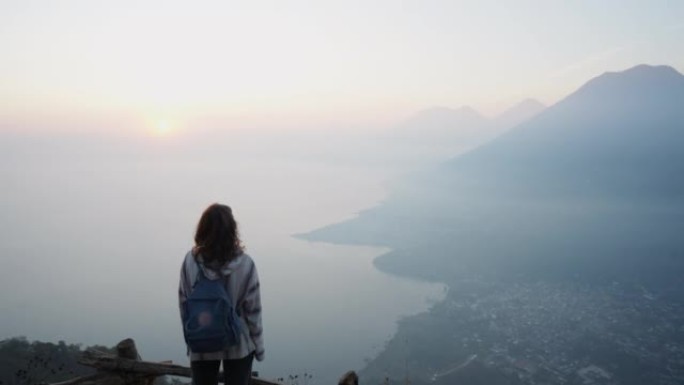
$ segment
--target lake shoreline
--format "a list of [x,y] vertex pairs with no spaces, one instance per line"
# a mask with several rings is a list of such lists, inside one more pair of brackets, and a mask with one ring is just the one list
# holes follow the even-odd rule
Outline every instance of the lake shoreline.
[[307,233],[292,234],[292,237],[310,242],[329,244],[339,246],[358,246],[387,248],[389,250],[373,258],[373,267],[384,274],[404,280],[430,284],[436,284],[442,286],[440,298],[426,300],[427,308],[417,312],[400,316],[396,321],[395,329],[383,347],[371,358],[367,360],[365,364],[359,371],[360,376],[368,375],[371,380],[378,380],[377,373],[367,373],[375,361],[381,360],[391,353],[392,347],[398,345],[398,341],[406,339],[406,329],[408,325],[421,324],[425,318],[430,318],[433,311],[447,302],[450,285],[443,278],[428,274],[416,274],[400,268],[401,264],[401,256],[397,248],[393,247],[386,242],[355,241],[350,239],[344,240],[344,230],[339,230],[350,226],[359,221],[363,221],[364,213],[381,207],[385,202],[381,202],[377,206],[366,211],[351,219],[331,224]]

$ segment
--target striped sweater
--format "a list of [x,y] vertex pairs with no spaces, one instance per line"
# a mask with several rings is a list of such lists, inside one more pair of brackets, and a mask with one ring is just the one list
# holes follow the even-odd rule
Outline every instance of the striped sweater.
[[[251,257],[244,253],[238,257],[215,269],[208,268],[202,264],[203,271],[208,279],[217,279],[225,277],[226,287],[233,301],[237,313],[245,326],[239,344],[230,347],[223,351],[207,353],[200,353],[190,352],[190,361],[207,360],[241,359],[253,352],[257,361],[262,361],[264,357],[263,333],[261,312],[260,285],[256,267]],[[198,267],[190,250],[186,255],[181,270],[179,289],[179,303],[182,315],[184,303],[191,292],[198,275]],[[202,256],[198,255],[198,261],[202,263]]]

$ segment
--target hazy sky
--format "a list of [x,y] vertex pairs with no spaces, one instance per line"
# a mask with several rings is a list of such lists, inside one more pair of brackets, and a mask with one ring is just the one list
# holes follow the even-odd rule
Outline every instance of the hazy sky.
[[136,120],[155,127],[177,126],[201,116],[219,116],[270,123],[280,120],[305,121],[399,119],[420,108],[437,105],[457,107],[466,103],[490,115],[528,96],[550,104],[594,76],[608,70],[622,70],[638,63],[667,64],[684,71],[684,1],[634,0],[400,1],[396,0],[290,1],[53,1],[3,0],[0,6],[0,124],[6,127],[21,118],[45,119],[60,127],[108,116]]

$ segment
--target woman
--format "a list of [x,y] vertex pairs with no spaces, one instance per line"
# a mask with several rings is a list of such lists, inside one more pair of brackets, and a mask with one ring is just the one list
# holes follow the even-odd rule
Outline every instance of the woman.
[[251,257],[244,252],[239,236],[236,223],[229,206],[213,203],[204,212],[200,218],[195,236],[195,246],[186,255],[182,265],[179,289],[179,299],[182,319],[184,312],[184,303],[191,293],[200,274],[210,280],[223,279],[228,294],[232,300],[238,317],[244,326],[236,344],[221,351],[205,353],[192,352],[189,348],[193,381],[195,385],[217,385],[219,367],[222,361],[226,385],[247,385],[251,377],[252,362],[254,358],[261,362],[264,358],[263,334],[261,318],[260,285],[255,265]]

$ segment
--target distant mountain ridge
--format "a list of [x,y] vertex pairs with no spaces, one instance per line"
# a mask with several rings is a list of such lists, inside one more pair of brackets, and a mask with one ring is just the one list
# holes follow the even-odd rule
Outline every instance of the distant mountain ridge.
[[405,137],[418,140],[438,144],[447,144],[443,140],[468,140],[471,136],[484,135],[509,129],[541,112],[546,106],[534,99],[528,98],[512,106],[493,118],[485,117],[470,106],[463,106],[456,108],[445,107],[441,106],[429,108],[419,111],[401,123],[392,131],[392,135],[401,138]]
[[421,110],[394,128],[391,133],[395,138],[412,140],[417,144],[447,145],[459,141],[466,141],[488,129],[489,120],[470,107],[464,106],[459,108],[435,107]]
[[526,121],[542,112],[547,107],[543,104],[535,99],[528,98],[507,109],[498,115],[493,119],[496,126],[503,130],[512,128]]
[[532,99],[526,99],[493,118],[487,118],[469,106],[462,106],[457,108],[443,107],[435,107],[421,110],[391,129],[383,140],[392,145],[403,148],[408,157],[412,157],[416,165],[438,161],[443,161],[472,149],[494,138],[503,132],[533,117],[545,108],[541,103]]
[[684,172],[684,76],[670,67],[641,65],[619,73],[606,73],[591,80],[570,95],[533,118],[486,144],[445,164],[442,168],[462,182],[461,187],[477,185],[481,188],[505,190],[509,187],[522,194],[563,195],[606,193],[621,195],[652,195],[684,197],[684,184],[678,176]]

